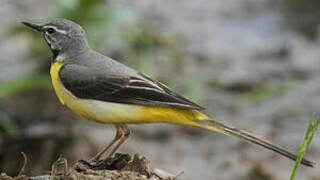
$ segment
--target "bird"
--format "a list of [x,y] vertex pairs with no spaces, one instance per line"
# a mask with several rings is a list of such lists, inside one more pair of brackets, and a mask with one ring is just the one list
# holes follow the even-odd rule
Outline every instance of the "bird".
[[[79,24],[67,19],[58,18],[44,23],[34,23],[30,21],[22,21],[23,24],[41,33],[51,50],[52,54],[52,59],[50,71],[53,87],[60,102],[65,105],[77,114],[88,120],[104,124],[113,124],[116,128],[116,134],[112,141],[108,144],[91,159],[98,162],[104,154],[109,151],[107,158],[111,157],[128,138],[131,132],[127,124],[137,124],[164,123],[187,126],[198,127],[228,135],[237,137],[250,143],[256,144],[279,154],[292,160],[297,160],[297,155],[281,147],[248,132],[226,124],[211,117],[203,112],[205,108],[191,101],[172,90],[164,84],[134,69],[100,53],[95,51],[89,47],[85,31]],[[304,158],[300,163],[309,167],[313,167],[314,163]]]

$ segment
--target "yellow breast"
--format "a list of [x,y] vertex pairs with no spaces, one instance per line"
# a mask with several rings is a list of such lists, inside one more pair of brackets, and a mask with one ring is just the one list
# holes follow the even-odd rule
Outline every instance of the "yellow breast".
[[66,99],[66,95],[64,89],[61,85],[59,77],[59,72],[62,66],[64,65],[63,62],[57,61],[51,65],[50,73],[52,81],[53,86],[56,93],[59,99],[62,104],[65,104],[64,99]]
[[59,72],[65,63],[57,61],[52,64],[50,72],[54,89],[61,103],[66,105],[76,113],[80,115],[89,120],[98,122],[103,123],[126,123],[130,124],[151,123],[158,123],[163,122],[167,123],[180,124],[190,125],[191,122],[195,120],[207,119],[208,117],[200,112],[195,110],[187,110],[171,108],[155,107],[150,107],[134,105],[129,105],[118,103],[107,102],[103,101],[88,99],[82,99],[76,97],[64,87],[60,80],[59,76]]

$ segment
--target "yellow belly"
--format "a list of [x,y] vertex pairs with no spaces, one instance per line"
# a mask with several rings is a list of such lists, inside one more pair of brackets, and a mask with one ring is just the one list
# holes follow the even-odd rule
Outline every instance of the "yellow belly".
[[52,64],[50,72],[54,89],[61,103],[66,105],[76,113],[80,115],[89,120],[98,122],[103,123],[109,123],[113,124],[120,123],[132,124],[149,123],[170,123],[177,124],[192,125],[194,120],[202,120],[210,118],[200,112],[195,110],[187,110],[171,108],[155,107],[151,107],[135,105],[129,105],[118,103],[107,102],[103,101],[87,99],[81,99],[76,97],[64,87],[59,78],[59,71],[63,65],[63,63],[59,61]]

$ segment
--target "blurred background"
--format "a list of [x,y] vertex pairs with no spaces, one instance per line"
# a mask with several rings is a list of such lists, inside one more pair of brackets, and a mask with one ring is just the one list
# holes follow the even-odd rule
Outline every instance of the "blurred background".
[[[207,108],[206,112],[227,123],[250,131],[296,152],[302,140],[312,112],[319,112],[320,102],[320,41],[319,36],[320,10],[320,0],[285,0],[281,1],[269,0],[232,0],[222,1],[200,0],[163,0],[159,1],[141,0],[73,0],[41,1],[23,0],[0,0],[0,172],[16,175],[23,162],[21,151],[25,152],[29,158],[26,173],[30,175],[39,175],[50,170],[50,164],[61,155],[68,158],[71,163],[79,159],[89,159],[114,137],[115,130],[112,126],[92,123],[84,120],[59,103],[52,88],[49,76],[51,53],[42,36],[20,24],[21,20],[49,20],[56,17],[61,17],[73,20],[82,25],[87,32],[90,46],[94,49],[141,71],[165,83],[176,91]],[[293,168],[294,162],[256,146],[245,143],[237,139],[200,129],[170,125],[157,124],[140,126],[132,125],[133,135],[120,149],[121,152],[140,153],[148,157],[153,166],[174,174],[184,173],[181,178],[187,180],[197,179],[278,180],[288,179]],[[319,165],[312,169],[303,167],[299,171],[297,180],[320,180]],[[320,162],[320,144],[317,136],[307,153],[306,157],[315,162]]]

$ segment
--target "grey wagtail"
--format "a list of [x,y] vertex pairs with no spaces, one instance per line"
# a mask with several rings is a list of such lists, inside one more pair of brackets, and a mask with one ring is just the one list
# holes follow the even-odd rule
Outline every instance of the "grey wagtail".
[[[115,138],[95,156],[94,160],[98,161],[103,154],[116,142],[119,142],[111,151],[107,157],[111,157],[119,147],[130,135],[130,131],[127,124],[166,123],[198,127],[238,137],[244,140],[261,146],[293,160],[297,160],[297,155],[267,141],[259,138],[245,131],[240,130],[213,119],[201,112],[204,108],[194,103],[169,89],[167,86],[129,67],[99,53],[91,49],[88,44],[86,37],[85,32],[81,26],[69,20],[63,19],[57,19],[48,23],[41,24],[37,24],[29,22],[21,22],[25,25],[41,32],[50,48],[52,52],[53,56],[50,72],[54,89],[61,103],[67,106],[81,116],[89,120],[101,123],[110,124],[114,124],[117,130]],[[314,163],[306,159],[302,159],[302,164],[312,167]]]

